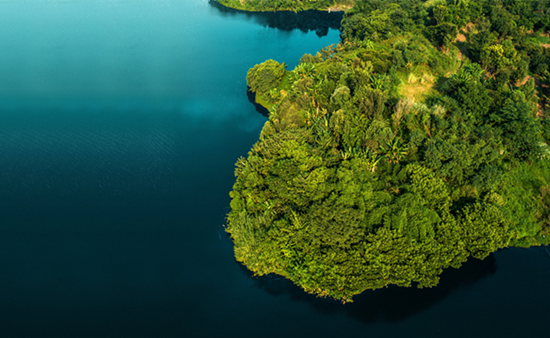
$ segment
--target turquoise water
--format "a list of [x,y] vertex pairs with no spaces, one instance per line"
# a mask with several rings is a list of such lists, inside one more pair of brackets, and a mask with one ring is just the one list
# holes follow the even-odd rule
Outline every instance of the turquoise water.
[[254,65],[270,58],[287,63],[292,70],[304,53],[312,53],[339,40],[334,18],[318,13],[249,14],[226,10],[207,0],[173,1],[0,1],[0,337],[253,337],[309,336],[332,337],[343,334],[425,337],[547,336],[543,326],[549,311],[550,260],[541,249],[501,251],[482,262],[474,260],[460,270],[448,270],[437,290],[389,289],[362,294],[355,303],[344,305],[306,295],[287,281],[274,276],[254,278],[234,260],[231,241],[223,231],[236,158],[244,156],[256,140],[266,118],[256,112],[246,95],[245,72]]

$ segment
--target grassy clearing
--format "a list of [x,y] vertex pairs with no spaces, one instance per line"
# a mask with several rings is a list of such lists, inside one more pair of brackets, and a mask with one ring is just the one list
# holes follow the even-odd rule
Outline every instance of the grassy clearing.
[[434,89],[435,84],[437,81],[438,77],[433,75],[431,68],[425,65],[415,67],[409,72],[403,72],[399,74],[402,83],[399,88],[399,93],[405,97],[412,99],[416,102],[423,102]]
[[399,93],[404,96],[417,102],[421,102],[426,98],[433,88],[434,85],[433,82],[427,82],[427,81],[423,83],[419,81],[416,81],[412,83],[407,81],[403,81],[403,83],[399,89]]

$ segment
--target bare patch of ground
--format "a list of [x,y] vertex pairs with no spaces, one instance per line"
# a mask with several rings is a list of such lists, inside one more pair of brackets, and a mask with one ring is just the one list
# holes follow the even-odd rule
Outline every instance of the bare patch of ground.
[[466,42],[467,40],[466,36],[463,34],[459,33],[455,39],[454,41],[455,43],[458,42]]
[[517,83],[517,86],[522,86],[526,84],[532,77],[528,75],[529,76],[524,77],[526,78],[521,81]]
[[467,56],[467,34],[468,34],[473,30],[474,24],[472,23],[468,23],[468,24],[461,28],[457,36],[454,41],[455,45],[459,48],[459,51],[457,57],[462,63],[464,56]]
[[461,31],[468,33],[472,31],[474,27],[474,24],[471,22],[467,24],[461,29]]

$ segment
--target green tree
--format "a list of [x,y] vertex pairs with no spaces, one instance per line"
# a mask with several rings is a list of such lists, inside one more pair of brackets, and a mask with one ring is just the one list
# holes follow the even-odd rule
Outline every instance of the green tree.
[[286,71],[286,65],[273,60],[269,60],[261,64],[255,66],[251,69],[249,71],[246,78],[251,91],[264,96],[279,85]]

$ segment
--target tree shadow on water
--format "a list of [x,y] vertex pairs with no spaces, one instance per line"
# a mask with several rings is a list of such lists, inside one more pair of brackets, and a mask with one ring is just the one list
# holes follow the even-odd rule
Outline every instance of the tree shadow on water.
[[247,86],[247,97],[250,103],[254,105],[256,112],[257,112],[265,117],[269,118],[269,110],[256,102],[256,94],[249,89],[251,88]]
[[341,26],[340,23],[343,17],[343,12],[335,12],[331,13],[313,10],[297,12],[286,11],[278,12],[247,12],[226,7],[215,0],[209,0],[209,5],[216,10],[216,13],[222,16],[229,16],[245,18],[265,27],[273,28],[285,31],[291,31],[296,29],[306,33],[310,31],[315,31],[318,36],[321,37],[328,35],[329,29],[339,30]]
[[245,267],[241,265],[242,270],[254,281],[254,286],[261,289],[274,296],[289,296],[292,301],[298,301],[307,303],[322,314],[333,314],[344,313],[350,317],[366,323],[383,322],[396,322],[426,310],[448,296],[457,289],[465,287],[496,273],[496,260],[492,254],[483,261],[471,258],[459,269],[450,268],[444,271],[437,287],[421,289],[415,287],[405,288],[393,286],[383,289],[366,291],[353,298],[353,303],[343,304],[331,299],[320,298],[306,293],[286,278],[275,275],[256,277]]

